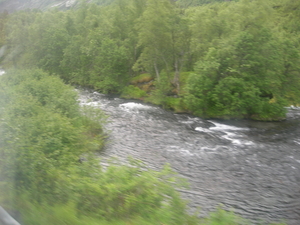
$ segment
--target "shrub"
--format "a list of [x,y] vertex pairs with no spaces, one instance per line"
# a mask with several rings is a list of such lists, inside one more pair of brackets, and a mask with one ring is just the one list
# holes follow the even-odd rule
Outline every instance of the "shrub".
[[130,83],[132,84],[136,84],[140,83],[149,82],[152,80],[153,80],[153,78],[151,74],[147,73],[142,73],[144,74],[141,74],[135,77],[131,78]]
[[[167,166],[161,171],[149,170],[138,161],[130,160],[129,165],[119,166],[112,164],[105,168],[101,167],[98,160],[92,152],[103,146],[103,137],[102,124],[105,119],[102,112],[89,108],[82,108],[78,106],[76,93],[71,87],[64,85],[59,78],[48,75],[40,70],[27,70],[23,71],[11,71],[0,77],[1,95],[0,128],[0,174],[4,179],[0,191],[11,193],[16,206],[24,216],[25,223],[30,224],[112,224],[126,224],[126,220],[131,224],[194,224],[195,218],[187,214],[185,203],[174,188],[183,185],[180,178]],[[78,162],[81,156],[85,157],[86,161]]]
[[91,118],[86,117],[81,111],[77,102],[77,95],[73,88],[66,85],[57,77],[50,76],[40,70],[26,70],[22,71],[14,71],[8,72],[0,78],[1,94],[0,104],[2,108],[0,114],[1,119],[0,126],[0,130],[1,134],[0,141],[1,148],[0,171],[1,176],[6,178],[9,183],[13,186],[13,190],[19,192],[30,191],[32,199],[39,201],[47,200],[52,201],[54,196],[62,196],[59,189],[60,171],[78,163],[78,160],[81,155],[93,150],[102,148],[104,138],[100,123],[97,126],[98,121],[91,122]]
[[142,90],[139,88],[135,86],[131,85],[130,85],[126,87],[125,87],[121,95],[122,98],[133,99],[139,99],[144,97],[148,95],[147,94],[144,90]]

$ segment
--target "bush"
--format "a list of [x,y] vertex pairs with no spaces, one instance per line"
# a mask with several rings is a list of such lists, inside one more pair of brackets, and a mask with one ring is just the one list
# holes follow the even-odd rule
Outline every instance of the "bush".
[[[0,128],[0,176],[4,177],[0,191],[13,194],[13,201],[24,217],[25,223],[30,224],[115,224],[126,224],[126,220],[133,224],[194,224],[195,218],[187,214],[185,202],[180,197],[175,187],[183,185],[180,178],[167,166],[159,172],[146,169],[140,162],[133,160],[126,166],[116,166],[112,164],[105,168],[101,167],[92,152],[102,147],[104,138],[101,124],[106,120],[102,113],[92,108],[80,108],[77,102],[77,96],[73,88],[64,85],[59,78],[48,75],[40,70],[27,70],[23,71],[11,71],[0,77],[1,95]],[[79,162],[80,156],[84,156],[86,160]]]
[[121,95],[122,98],[133,99],[139,99],[144,97],[148,95],[147,94],[144,90],[142,90],[139,88],[135,86],[131,85],[130,85],[126,87],[125,87]]
[[[1,135],[0,140],[1,149],[0,150],[1,157],[0,162],[0,173],[12,186],[13,190],[20,192],[29,191],[33,200],[42,201],[47,200],[52,201],[54,196],[62,196],[59,189],[59,185],[61,170],[65,170],[72,165],[78,164],[78,160],[81,155],[93,150],[102,148],[104,137],[100,123],[92,126],[91,118],[84,116],[81,111],[77,99],[77,95],[73,88],[66,85],[57,77],[50,76],[40,70],[26,70],[22,71],[14,71],[8,72],[0,78],[1,94],[0,104],[2,108],[0,114],[1,119],[0,128]],[[93,124],[99,123],[93,120]]]
[[206,225],[249,225],[249,223],[245,220],[235,214],[231,211],[226,211],[219,207],[215,212],[210,213],[210,215],[202,220],[201,224]]
[[68,197],[68,201],[63,202],[59,201],[50,203],[32,201],[30,194],[22,195],[19,199],[18,208],[24,216],[24,220],[25,224],[41,224],[45,225],[56,224],[127,224],[126,221],[130,224],[176,224],[180,225],[187,224],[197,224],[198,219],[194,216],[188,215],[186,211],[186,203],[180,197],[175,188],[185,186],[185,182],[180,178],[167,165],[159,172],[146,169],[141,162],[130,159],[129,165],[114,165],[120,163],[116,162],[110,163],[109,167],[103,168],[99,165],[98,160],[93,158],[92,156],[81,164],[69,168],[65,171],[60,171],[60,174],[54,174],[61,179],[57,180],[59,187]]

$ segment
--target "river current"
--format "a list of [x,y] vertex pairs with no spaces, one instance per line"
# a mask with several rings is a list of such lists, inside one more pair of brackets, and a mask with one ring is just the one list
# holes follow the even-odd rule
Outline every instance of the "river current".
[[300,225],[300,108],[292,107],[288,110],[287,121],[279,122],[231,121],[207,120],[189,115],[172,113],[155,106],[137,101],[126,100],[86,90],[80,90],[80,103],[102,108],[109,117],[109,121],[105,127],[109,132],[109,138],[108,143],[101,157],[117,157],[124,160],[129,156],[142,160],[151,168],[159,169],[168,162],[174,170],[187,179],[190,184],[190,188],[186,190],[181,190],[182,196],[189,200],[189,207],[192,211],[199,207],[203,215],[215,210],[221,203],[225,209],[232,209],[236,213],[256,223],[262,222],[278,222],[283,221],[290,225]]

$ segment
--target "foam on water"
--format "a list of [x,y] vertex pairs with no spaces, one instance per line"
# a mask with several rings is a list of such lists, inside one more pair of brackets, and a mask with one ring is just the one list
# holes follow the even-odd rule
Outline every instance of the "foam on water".
[[195,130],[201,132],[207,133],[211,132],[209,129],[201,127],[196,127]]
[[292,105],[288,107],[286,107],[284,108],[295,110],[299,110],[300,108],[299,106],[296,106]]
[[147,110],[153,108],[150,106],[144,105],[139,103],[131,102],[127,102],[129,103],[124,103],[119,105],[120,108],[128,112],[133,111],[143,110]]
[[194,156],[195,154],[190,152],[189,150],[185,149],[168,149],[167,152],[172,152],[174,154],[180,154],[184,156]]
[[224,135],[222,135],[222,137],[232,142],[232,144],[237,145],[251,145],[255,144],[251,141],[246,141],[241,133],[237,133],[236,131],[245,131],[249,129],[245,128],[241,128],[225,125],[224,126],[212,127],[208,129],[206,128],[200,127],[196,127],[195,130],[200,132],[207,133],[213,133],[213,131],[221,131],[226,134]]
[[211,121],[209,121],[215,125],[215,127],[210,127],[211,130],[225,131],[228,130],[236,131],[245,130],[249,130],[249,128],[244,128],[228,125],[219,123]]
[[[245,140],[243,135],[242,131],[248,131],[249,129],[250,128],[243,127],[239,127],[223,124],[211,121],[209,121],[215,125],[215,127],[210,127],[209,130],[214,131],[220,131],[226,134],[222,136],[222,137],[232,142],[232,144],[237,145],[252,145],[255,144],[251,141],[249,141]],[[197,128],[196,129],[197,131]]]
[[102,105],[98,102],[89,102],[85,103],[82,103],[82,105],[87,105],[95,107],[101,106]]

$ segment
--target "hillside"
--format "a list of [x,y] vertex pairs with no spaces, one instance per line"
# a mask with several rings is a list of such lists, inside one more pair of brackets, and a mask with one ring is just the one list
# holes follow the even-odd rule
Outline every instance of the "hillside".
[[[6,11],[11,12],[28,9],[39,9],[44,11],[45,10],[56,7],[63,10],[71,8],[77,5],[79,1],[80,0],[25,0],[0,0],[0,13]],[[178,4],[182,7],[187,7],[201,5],[211,3],[219,2],[223,2],[234,1],[232,0],[177,0]],[[89,0],[86,2],[93,2],[99,5],[107,5],[114,1],[115,0]]]
[[48,0],[3,0],[1,1],[0,2],[0,12],[6,11],[11,12],[27,9],[39,9],[43,10],[48,9],[53,7],[57,7],[62,9],[66,8],[70,8],[76,4],[76,0],[56,0],[54,1]]
[[[69,9],[74,7],[81,1],[77,0],[0,0],[0,13],[6,11],[10,13],[16,11],[30,9],[38,9],[43,11],[49,9],[53,8],[57,8],[63,10]],[[89,0],[86,2],[91,2],[95,3],[99,5],[105,5],[109,4],[114,1],[112,0]]]

